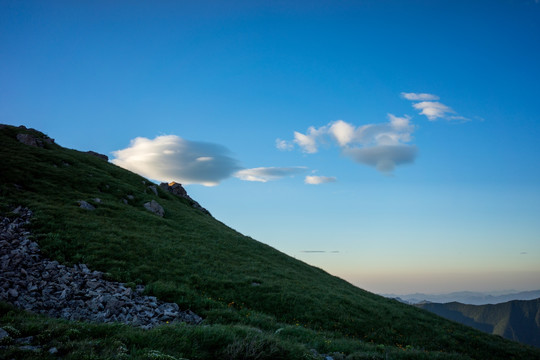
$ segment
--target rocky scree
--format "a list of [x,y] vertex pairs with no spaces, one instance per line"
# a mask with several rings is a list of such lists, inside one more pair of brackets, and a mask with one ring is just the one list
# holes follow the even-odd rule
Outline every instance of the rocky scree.
[[12,218],[0,216],[0,300],[8,302],[20,308],[55,317],[60,317],[72,320],[86,320],[98,322],[118,322],[135,325],[147,329],[163,323],[176,321],[199,324],[203,319],[190,311],[180,311],[178,304],[159,301],[156,297],[142,295],[145,286],[138,285],[135,290],[121,283],[104,280],[102,272],[90,270],[84,263],[69,267],[41,256],[39,246],[27,237],[31,234],[25,230],[25,225],[29,223],[32,212],[28,209],[19,207],[12,212],[17,215]]

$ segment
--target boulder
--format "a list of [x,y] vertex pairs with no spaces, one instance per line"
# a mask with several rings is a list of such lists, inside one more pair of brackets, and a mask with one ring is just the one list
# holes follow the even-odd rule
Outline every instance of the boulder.
[[184,189],[182,185],[173,181],[174,182],[166,183],[162,183],[159,185],[162,189],[180,197],[189,198],[189,197],[186,190]]
[[157,215],[161,217],[163,217],[164,213],[164,209],[159,203],[154,200],[151,200],[151,201],[144,204],[144,206],[148,211],[152,212]]

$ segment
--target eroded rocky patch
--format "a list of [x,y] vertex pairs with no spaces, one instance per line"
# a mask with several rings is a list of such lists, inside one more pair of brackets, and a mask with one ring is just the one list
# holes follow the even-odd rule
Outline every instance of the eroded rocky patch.
[[56,261],[45,259],[41,254],[37,243],[29,239],[30,234],[24,227],[29,223],[32,211],[18,207],[14,212],[16,217],[0,217],[0,300],[6,301],[20,308],[55,317],[60,317],[72,320],[86,320],[98,322],[118,322],[135,325],[145,328],[150,328],[162,323],[176,321],[198,324],[203,320],[191,311],[180,311],[178,304],[159,301],[156,297],[142,295],[144,287],[140,285],[134,290],[124,284],[103,279],[103,273],[90,270],[84,263],[70,267],[60,264]]

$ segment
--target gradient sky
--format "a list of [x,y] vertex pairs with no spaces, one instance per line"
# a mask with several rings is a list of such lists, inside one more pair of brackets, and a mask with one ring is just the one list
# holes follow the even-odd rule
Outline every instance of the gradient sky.
[[81,1],[5,1],[0,1],[0,122],[36,128],[52,136],[61,146],[104,153],[115,163],[158,181],[174,180],[184,184],[189,193],[221,221],[243,233],[371,291],[381,293],[443,292],[466,290],[540,289],[540,4],[538,0],[462,1]]

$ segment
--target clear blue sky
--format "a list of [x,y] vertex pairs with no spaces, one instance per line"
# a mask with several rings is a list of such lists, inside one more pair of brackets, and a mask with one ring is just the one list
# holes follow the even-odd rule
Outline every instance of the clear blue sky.
[[218,219],[241,232],[366,289],[378,293],[442,292],[460,290],[540,289],[540,4],[538,0],[462,1],[78,1],[5,1],[0,2],[0,122],[37,128],[65,147],[106,153],[111,160],[155,180],[176,180]]

